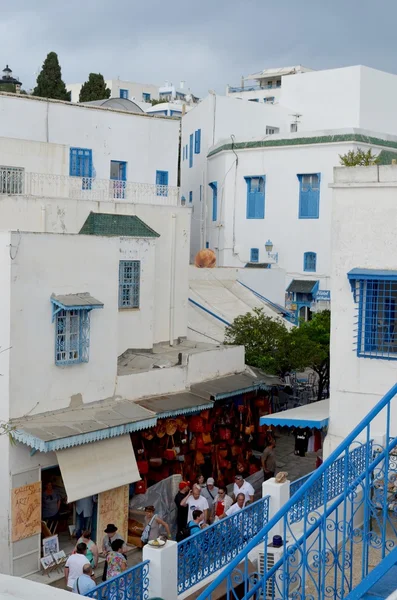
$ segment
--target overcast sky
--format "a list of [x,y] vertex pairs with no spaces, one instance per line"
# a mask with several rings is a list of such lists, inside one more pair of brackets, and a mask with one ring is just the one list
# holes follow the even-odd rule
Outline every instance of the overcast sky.
[[362,64],[397,73],[397,0],[257,0],[207,0],[168,2],[161,0],[38,0],[0,0],[0,42],[2,63],[8,63],[27,89],[34,85],[37,73],[49,51],[56,51],[59,57],[64,81],[68,83],[85,81],[89,72],[101,72],[105,77],[160,84],[167,80],[177,84],[183,79],[194,93],[203,96],[211,89],[223,94],[226,84],[238,85],[242,76],[266,68],[301,64],[317,69]]

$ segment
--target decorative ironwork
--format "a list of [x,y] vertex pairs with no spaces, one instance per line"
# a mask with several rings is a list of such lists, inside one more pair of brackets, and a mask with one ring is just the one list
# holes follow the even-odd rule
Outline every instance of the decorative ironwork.
[[267,523],[269,514],[269,497],[265,497],[238,512],[215,523],[209,527],[179,543],[178,548],[178,594],[182,593],[225,566],[242,551],[247,544],[263,527]]
[[312,475],[312,472],[300,478],[290,483],[290,497],[292,497],[304,484]]
[[135,260],[131,261],[122,260],[119,264],[119,308],[139,308],[140,294],[140,261]]
[[79,200],[106,201],[121,201],[129,203],[176,206],[181,205],[178,187],[174,186],[140,183],[117,180],[98,179],[94,177],[82,176],[69,176],[26,172],[21,168],[0,166],[0,194],[15,195],[24,195],[36,197],[61,198],[69,198]]
[[[343,599],[368,576],[367,588],[372,584],[371,569],[382,562],[397,545],[397,438],[390,436],[391,401],[397,395],[397,383],[312,475],[304,481],[299,480],[288,502],[226,567],[220,575],[201,593],[198,600],[210,599],[221,583],[224,588],[226,600],[258,598],[269,600],[282,600],[289,598],[304,600]],[[274,529],[281,533],[284,543],[283,548],[274,548],[271,543]],[[248,554],[255,549],[259,559],[253,573]],[[386,432],[384,439],[374,441],[374,436],[381,430]]]
[[60,310],[56,313],[55,320],[55,363],[58,365],[64,365],[85,362],[89,361],[90,318],[89,311],[84,309],[73,309],[69,310]]
[[102,583],[85,595],[85,596],[99,600],[148,600],[149,596],[149,561],[145,561],[129,569],[117,576]]

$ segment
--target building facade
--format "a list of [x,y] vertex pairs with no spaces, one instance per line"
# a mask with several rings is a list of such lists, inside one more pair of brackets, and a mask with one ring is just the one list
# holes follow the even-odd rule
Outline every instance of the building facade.
[[[110,98],[122,98],[140,102],[148,103],[152,100],[159,100],[159,86],[147,83],[139,83],[117,79],[104,80],[111,93]],[[75,103],[79,102],[79,96],[82,85],[82,83],[72,83],[70,84],[66,84],[67,91],[71,92],[71,101]]]

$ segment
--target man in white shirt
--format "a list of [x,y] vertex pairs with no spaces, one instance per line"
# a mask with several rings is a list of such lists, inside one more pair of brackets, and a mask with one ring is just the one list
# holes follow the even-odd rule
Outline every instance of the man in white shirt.
[[180,506],[188,506],[188,516],[187,521],[188,523],[193,520],[193,510],[199,510],[203,511],[204,515],[204,521],[207,522],[208,520],[209,506],[207,499],[201,495],[201,487],[197,484],[195,484],[192,490],[190,490],[186,497],[181,501]]
[[236,503],[231,506],[226,512],[226,516],[229,516],[235,514],[240,511],[244,508],[245,501],[245,494],[243,493],[238,493],[236,499]]
[[67,587],[70,589],[73,589],[76,579],[82,575],[83,575],[83,568],[86,564],[90,564],[87,558],[86,559],[87,545],[82,542],[76,545],[76,554],[72,554],[67,560],[65,565],[64,572]]
[[244,506],[246,506],[248,502],[252,503],[254,498],[254,489],[251,484],[243,479],[242,475],[236,475],[234,484],[233,493],[236,499],[239,493],[243,493],[245,497],[245,501]]

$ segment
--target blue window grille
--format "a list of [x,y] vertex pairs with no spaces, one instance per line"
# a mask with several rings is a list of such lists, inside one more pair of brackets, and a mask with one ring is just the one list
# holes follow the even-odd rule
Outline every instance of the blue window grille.
[[119,264],[119,308],[139,308],[140,304],[140,261],[132,260],[134,261],[122,260]]
[[258,263],[259,261],[259,249],[257,248],[251,248],[250,253],[250,262],[253,263]]
[[305,174],[303,175],[298,175],[300,185],[299,204],[299,218],[304,219],[319,219],[320,182],[320,174]]
[[357,302],[358,314],[357,356],[390,360],[397,360],[397,312],[396,308],[397,298],[397,277],[388,279],[358,279],[352,283],[355,301]]
[[253,176],[251,177],[245,177],[247,185],[247,202],[246,219],[264,219],[265,213],[265,176]]
[[169,175],[168,171],[161,171],[157,170],[156,173],[156,192],[157,196],[168,196],[168,179]]
[[193,141],[194,137],[193,134],[191,134],[189,140],[189,168],[192,168],[193,166]]
[[195,131],[195,154],[200,154],[201,148],[201,129],[199,129]]
[[209,185],[212,190],[212,221],[216,221],[217,219],[217,182],[213,182],[209,183]]
[[149,93],[144,93],[142,94],[143,100],[143,102],[151,102],[151,94]]
[[191,191],[189,191],[189,203],[192,203],[193,199],[193,192]]
[[311,272],[316,272],[316,253],[312,252],[307,252],[305,253],[304,254],[304,265],[303,267],[304,271]]
[[120,89],[120,98],[128,99],[129,93],[128,94],[128,89]]
[[64,365],[87,362],[89,361],[90,317],[89,310],[81,309],[73,309],[69,310],[58,310],[55,316],[55,365]]

